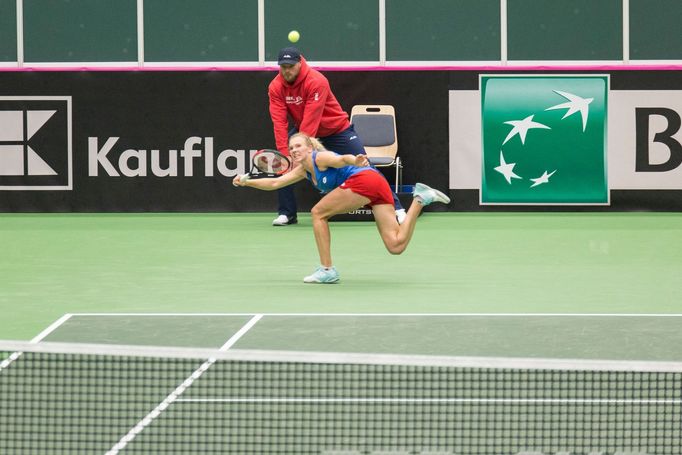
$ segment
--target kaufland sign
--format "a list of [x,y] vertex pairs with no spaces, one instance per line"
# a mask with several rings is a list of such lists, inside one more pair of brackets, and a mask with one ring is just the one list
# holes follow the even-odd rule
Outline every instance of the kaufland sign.
[[[0,190],[49,190],[56,191],[73,190],[73,137],[72,96],[1,96],[0,101]],[[179,148],[166,150],[150,147],[126,148],[119,145],[120,137],[101,137],[92,136],[87,138],[88,177],[111,177],[136,178],[149,176],[170,178],[199,176],[210,177],[217,175],[230,178],[246,171],[251,158],[257,150],[233,149],[216,149],[213,137],[187,137]]]
[[609,205],[609,190],[632,189],[682,189],[682,136],[680,117],[682,110],[682,91],[609,91],[609,75],[561,75],[481,75],[479,91],[450,91],[450,189],[480,189],[480,203],[484,205]]

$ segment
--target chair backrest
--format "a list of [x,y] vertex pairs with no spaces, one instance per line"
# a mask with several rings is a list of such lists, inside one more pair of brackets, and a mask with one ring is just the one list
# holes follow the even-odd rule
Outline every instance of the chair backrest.
[[395,120],[395,111],[392,105],[357,105],[352,108],[350,121],[354,124],[355,131],[363,142],[366,152],[372,163],[378,166],[389,166],[394,164],[398,149],[396,125]]

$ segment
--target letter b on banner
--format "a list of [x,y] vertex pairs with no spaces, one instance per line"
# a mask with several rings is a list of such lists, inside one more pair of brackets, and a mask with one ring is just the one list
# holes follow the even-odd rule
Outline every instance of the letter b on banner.
[[[682,162],[682,144],[672,137],[680,130],[682,122],[679,114],[675,111],[671,109],[659,107],[660,108],[636,108],[636,172],[665,172],[678,168]],[[653,115],[663,116],[666,119],[668,126],[664,131],[656,133],[653,138],[653,142],[658,142],[666,145],[670,153],[668,160],[662,163],[652,164],[650,160],[649,140],[650,120]]]

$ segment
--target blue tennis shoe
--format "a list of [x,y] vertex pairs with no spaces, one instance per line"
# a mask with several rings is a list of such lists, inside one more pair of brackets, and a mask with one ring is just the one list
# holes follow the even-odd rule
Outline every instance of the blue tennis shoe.
[[313,283],[330,284],[338,282],[340,278],[339,274],[334,267],[327,269],[321,266],[312,274],[303,278],[304,283]]
[[415,188],[412,194],[414,198],[418,199],[423,206],[426,206],[434,202],[440,202],[446,204],[450,202],[450,198],[443,193],[424,184],[420,183],[416,183]]

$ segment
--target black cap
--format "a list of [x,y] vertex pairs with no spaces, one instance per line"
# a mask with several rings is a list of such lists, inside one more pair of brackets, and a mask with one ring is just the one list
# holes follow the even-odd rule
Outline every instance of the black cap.
[[301,53],[297,48],[293,47],[285,47],[279,51],[278,58],[278,65],[287,64],[294,64],[300,62],[301,58]]

